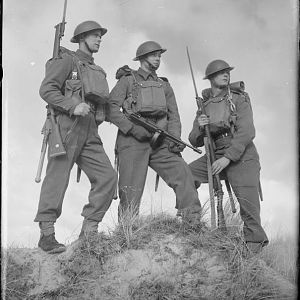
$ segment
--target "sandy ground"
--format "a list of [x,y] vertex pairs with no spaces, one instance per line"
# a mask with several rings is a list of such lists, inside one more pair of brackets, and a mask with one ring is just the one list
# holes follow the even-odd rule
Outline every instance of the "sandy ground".
[[[178,280],[183,287],[188,283],[197,280],[197,284],[201,286],[205,299],[214,299],[210,297],[218,288],[223,283],[229,280],[230,275],[225,264],[219,257],[204,250],[194,249],[187,245],[185,239],[178,238],[173,235],[162,235],[154,238],[145,249],[127,250],[116,255],[112,255],[105,263],[98,279],[90,285],[95,290],[94,294],[101,295],[100,299],[108,300],[129,299],[129,293],[134,294],[135,289],[142,289],[144,283],[160,283],[165,282],[169,284],[178,284]],[[32,273],[28,274],[28,281],[33,287],[30,291],[30,295],[39,295],[45,292],[54,291],[66,284],[66,279],[61,272],[61,263],[71,258],[77,245],[76,242],[67,247],[67,251],[63,253],[54,255],[49,255],[38,249],[14,249],[9,252],[18,265],[27,264],[31,267]],[[294,285],[281,277],[273,270],[265,265],[263,261],[258,262],[264,271],[260,275],[272,285],[281,292],[283,299],[295,299],[296,289]]]

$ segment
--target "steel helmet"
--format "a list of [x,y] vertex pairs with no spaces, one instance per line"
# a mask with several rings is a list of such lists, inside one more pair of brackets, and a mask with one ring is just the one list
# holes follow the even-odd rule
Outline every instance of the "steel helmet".
[[102,35],[103,36],[107,31],[107,29],[102,27],[101,25],[94,21],[86,21],[81,23],[75,28],[73,36],[71,40],[72,43],[78,43],[79,41],[79,36],[83,33],[85,33],[94,30],[100,30]]
[[147,41],[143,43],[137,48],[136,55],[136,57],[132,60],[136,61],[140,59],[143,56],[152,52],[158,51],[162,51],[160,52],[163,53],[167,50],[163,48],[156,42],[152,41]]
[[229,64],[223,60],[215,60],[211,62],[210,62],[207,67],[205,73],[205,77],[202,79],[209,79],[209,78],[211,75],[223,70],[228,70],[230,71],[235,68],[230,66],[229,65]]

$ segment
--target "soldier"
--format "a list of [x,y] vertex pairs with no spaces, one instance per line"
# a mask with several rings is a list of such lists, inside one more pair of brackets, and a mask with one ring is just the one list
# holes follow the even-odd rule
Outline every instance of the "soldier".
[[[250,101],[248,95],[241,89],[230,88],[230,72],[233,68],[229,64],[222,60],[215,60],[207,65],[204,79],[209,79],[212,88],[203,90],[202,95],[207,116],[198,111],[193,124],[193,128],[189,136],[190,143],[196,147],[200,147],[204,145],[204,126],[209,124],[211,134],[216,147],[215,151],[217,160],[212,165],[212,174],[221,174],[221,179],[227,177],[234,191],[240,205],[240,212],[244,225],[243,229],[245,240],[249,249],[253,252],[259,252],[263,246],[268,245],[268,239],[261,225],[260,214],[259,189],[260,189],[260,169],[259,156],[253,141],[255,134],[255,130],[253,122],[253,116]],[[200,184],[208,182],[207,173],[207,157],[204,155],[189,165],[194,177],[196,188],[199,188]]]
[[183,148],[165,140],[159,147],[151,147],[150,142],[152,135],[144,128],[131,122],[125,115],[131,112],[138,113],[158,126],[179,138],[181,134],[181,124],[174,92],[167,79],[158,77],[156,72],[160,65],[161,55],[165,50],[157,42],[148,41],[141,44],[136,51],[136,57],[132,60],[140,62],[140,68],[136,71],[124,68],[119,69],[116,76],[119,80],[111,92],[109,106],[110,110],[109,119],[119,128],[116,143],[116,152],[119,158],[119,194],[120,198],[119,211],[119,221],[126,211],[138,215],[141,198],[144,188],[148,166],[152,168],[174,191],[176,195],[176,208],[184,213],[189,221],[195,222],[199,219],[201,207],[190,170],[180,154]]
[[[61,58],[49,60],[46,66],[46,75],[40,87],[40,95],[55,111],[57,122],[60,128],[61,136],[65,146],[67,154],[62,156],[48,157],[48,164],[45,178],[42,185],[37,215],[34,221],[39,223],[41,234],[38,246],[48,253],[57,253],[65,251],[65,246],[57,242],[55,238],[54,224],[61,214],[64,195],[67,187],[71,170],[75,162],[85,173],[91,184],[91,189],[89,193],[89,202],[83,207],[82,214],[84,218],[81,230],[80,237],[84,237],[88,234],[93,234],[97,232],[98,224],[110,206],[113,196],[117,179],[116,173],[112,167],[110,161],[105,152],[98,131],[97,125],[103,121],[103,107],[108,100],[109,93],[106,78],[106,74],[103,69],[94,63],[93,54],[98,52],[102,37],[108,30],[93,21],[87,21],[78,25],[75,30],[71,42],[79,44],[79,49],[75,52],[62,48]],[[49,149],[51,142],[51,133],[49,143]]]

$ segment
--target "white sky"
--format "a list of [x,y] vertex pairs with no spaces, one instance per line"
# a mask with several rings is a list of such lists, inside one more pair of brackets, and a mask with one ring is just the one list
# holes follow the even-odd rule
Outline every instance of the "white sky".
[[[236,68],[232,72],[232,81],[244,80],[252,103],[257,133],[255,143],[260,154],[262,169],[261,173],[264,197],[262,204],[262,221],[268,234],[272,237],[278,234],[295,234],[298,220],[297,159],[297,100],[296,96],[298,8],[295,0],[130,0],[68,0],[65,36],[60,45],[76,51],[76,45],[69,42],[77,23],[87,20],[95,20],[108,29],[108,33],[104,36],[100,51],[95,56],[95,61],[107,71],[110,88],[114,87],[116,70],[125,64],[137,69],[138,63],[132,61],[137,47],[146,40],[155,40],[168,50],[162,57],[162,64],[157,74],[168,78],[175,91],[181,116],[183,130],[182,139],[186,141],[194,118],[196,107],[185,47],[189,46],[199,94],[203,88],[208,87],[208,82],[202,80],[204,70],[211,59],[223,59]],[[44,64],[52,54],[55,25],[61,21],[64,0],[5,0],[3,11],[3,102],[2,106],[3,150],[2,204],[2,236],[4,244],[35,247],[39,237],[38,225],[33,222],[36,213],[41,185],[34,182],[39,158],[42,138],[40,131],[45,118],[45,102],[39,97],[38,90],[44,75]],[[76,183],[76,168],[74,168],[64,202],[62,215],[56,223],[57,238],[64,243],[76,238],[82,222],[81,212],[89,191],[89,183],[84,173],[80,183]],[[173,191],[161,182],[158,192],[154,193],[155,174],[150,170],[145,190],[142,205],[142,212],[146,214],[163,210],[175,214],[175,197]],[[100,125],[99,132],[112,163],[116,129],[113,124]],[[113,228],[117,218],[117,199],[112,205],[99,229]],[[197,158],[196,154],[188,149],[182,154],[188,163]],[[207,187],[203,186],[199,194],[202,204],[208,199]]]

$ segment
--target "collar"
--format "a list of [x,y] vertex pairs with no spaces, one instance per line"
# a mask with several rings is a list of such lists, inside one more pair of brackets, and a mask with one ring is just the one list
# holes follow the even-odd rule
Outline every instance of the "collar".
[[150,72],[152,73],[147,72],[141,68],[139,68],[137,72],[141,77],[143,77],[144,80],[146,80],[151,77],[156,80],[157,80],[158,77],[156,73],[154,72]]
[[79,49],[77,49],[76,54],[80,60],[87,63],[94,64],[94,58],[90,55],[86,53]]
[[205,101],[212,98],[222,97],[226,95],[228,92],[228,90],[226,86],[225,88],[220,91],[220,93],[214,96],[213,97],[212,90],[211,88],[208,88],[202,91],[202,94],[203,98]]

